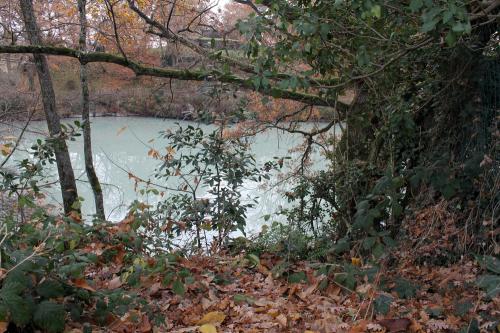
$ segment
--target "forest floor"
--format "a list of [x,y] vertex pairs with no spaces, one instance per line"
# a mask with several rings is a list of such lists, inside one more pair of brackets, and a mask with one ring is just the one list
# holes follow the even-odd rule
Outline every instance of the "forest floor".
[[[283,262],[280,258],[262,255],[258,261],[243,255],[234,257],[205,257],[201,256],[180,260],[177,268],[189,270],[192,275],[191,282],[184,287],[165,283],[165,274],[159,273],[142,279],[135,290],[165,317],[160,328],[141,312],[129,312],[121,317],[111,316],[107,319],[109,332],[200,332],[204,333],[223,332],[345,332],[349,333],[370,332],[500,332],[500,297],[488,298],[475,284],[481,269],[474,261],[464,261],[448,267],[415,267],[411,262],[387,269],[381,269],[372,282],[360,281],[354,291],[317,272],[319,267],[309,262],[299,262],[287,268],[300,273],[286,278],[276,276],[276,268]],[[108,266],[100,271],[86,272],[93,276],[93,288],[106,289],[126,288],[116,273],[121,270],[118,260],[116,266]],[[78,323],[70,323],[66,328],[72,332],[82,332],[82,326]],[[360,261],[352,259],[355,265],[364,268]]]

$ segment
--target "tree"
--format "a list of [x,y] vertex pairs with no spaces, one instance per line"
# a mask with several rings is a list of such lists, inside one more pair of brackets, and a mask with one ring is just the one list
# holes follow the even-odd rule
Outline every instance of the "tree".
[[[89,116],[89,92],[88,81],[87,64],[80,64],[80,78],[82,93],[82,114],[83,126],[84,150],[85,168],[89,182],[93,192],[97,217],[104,220],[105,218],[103,195],[102,189],[94,168],[92,151],[91,136],[91,126]],[[87,36],[86,29],[87,25],[86,14],[86,0],[78,0],[78,5],[80,20],[80,27],[79,50],[86,53]]]
[[[39,80],[43,103],[44,110],[46,117],[49,131],[53,144],[63,201],[64,212],[68,214],[72,211],[79,211],[79,209],[75,204],[78,200],[77,189],[73,170],[68,150],[61,128],[60,120],[56,108],[55,96],[50,73],[46,57],[40,54],[33,54]],[[29,40],[32,45],[42,45],[40,34],[34,14],[32,0],[20,0],[21,9],[27,35]]]
[[[330,184],[326,187],[317,185],[311,198],[300,197],[302,210],[306,205],[304,199],[313,200],[310,207],[318,208],[316,200],[328,201],[335,216],[329,222],[338,235],[356,235],[396,233],[399,229],[405,208],[418,203],[417,196],[430,185],[442,198],[462,200],[462,206],[467,206],[467,200],[477,200],[480,190],[473,191],[473,184],[487,182],[489,192],[494,192],[495,181],[484,167],[494,150],[494,131],[491,126],[498,106],[496,94],[499,80],[496,76],[498,65],[498,17],[500,3],[495,0],[478,3],[474,1],[455,1],[438,3],[418,0],[391,3],[359,0],[344,2],[298,0],[288,1],[265,1],[258,7],[249,0],[237,1],[252,9],[255,13],[235,25],[246,42],[242,53],[234,54],[201,46],[192,38],[196,32],[200,33],[204,23],[200,23],[198,32],[192,29],[172,30],[168,17],[175,12],[176,1],[172,2],[167,13],[158,13],[142,1],[127,0],[128,10],[144,23],[148,32],[168,42],[179,43],[209,60],[212,67],[186,70],[159,68],[139,63],[124,54],[83,53],[70,48],[30,46],[0,46],[0,53],[32,53],[70,56],[84,63],[103,61],[127,67],[137,74],[196,81],[211,80],[232,84],[270,96],[298,101],[306,105],[335,107],[337,114],[326,127],[309,132],[291,129],[306,136],[306,156],[316,138],[330,129],[337,122],[344,122],[342,139],[325,148],[333,166],[320,182],[302,177],[299,185]],[[340,98],[346,91],[354,94],[352,104]],[[492,203],[473,216],[492,211]],[[295,115],[310,112],[309,108],[302,108]],[[198,9],[199,15],[207,15],[206,11]],[[470,116],[477,120],[471,125]]]

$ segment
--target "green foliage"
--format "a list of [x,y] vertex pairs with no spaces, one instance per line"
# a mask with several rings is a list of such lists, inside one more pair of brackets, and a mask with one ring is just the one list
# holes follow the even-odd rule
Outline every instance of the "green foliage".
[[486,292],[486,296],[491,299],[497,296],[500,292],[500,261],[498,258],[490,256],[476,256],[477,259],[481,266],[489,273],[479,276],[475,284]]
[[374,300],[374,306],[375,312],[385,315],[389,312],[391,303],[392,303],[393,299],[392,297],[385,294],[379,294]]
[[244,233],[246,222],[246,211],[255,205],[255,198],[243,198],[241,192],[243,184],[248,181],[259,182],[269,178],[268,172],[276,167],[276,163],[270,162],[265,164],[262,169],[257,168],[254,157],[248,153],[248,145],[239,139],[227,138],[222,137],[222,127],[208,134],[204,133],[202,129],[190,125],[185,128],[180,127],[174,132],[168,131],[161,135],[170,142],[167,148],[168,154],[162,158],[163,162],[157,173],[157,178],[168,184],[176,184],[175,193],[159,203],[153,217],[169,221],[164,230],[168,236],[177,236],[186,232],[195,231],[197,246],[201,247],[202,231],[216,231],[220,244],[229,233],[238,230]]
[[43,301],[37,305],[36,309],[33,315],[33,320],[36,325],[45,331],[51,333],[63,332],[65,325],[65,320],[66,312],[62,304],[55,303],[51,301]]
[[412,298],[416,295],[417,287],[409,281],[405,279],[401,278],[400,278],[396,280],[395,284],[396,284],[394,289],[400,298],[408,298],[406,299]]

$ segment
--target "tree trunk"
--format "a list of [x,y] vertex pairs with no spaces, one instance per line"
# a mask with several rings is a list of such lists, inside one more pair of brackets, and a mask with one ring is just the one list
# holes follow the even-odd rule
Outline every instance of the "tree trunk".
[[[105,215],[102,189],[94,168],[91,141],[91,127],[89,117],[89,96],[87,68],[87,64],[80,64],[80,77],[82,93],[82,115],[83,125],[84,147],[84,154],[85,166],[87,177],[92,189],[94,197],[96,212],[96,216],[103,221],[105,219]],[[79,47],[80,51],[85,52],[86,50],[86,7],[86,0],[78,0],[78,6],[80,18],[80,26]]]
[[[61,127],[59,115],[57,114],[55,96],[51,77],[46,56],[39,54],[33,54],[34,60],[38,75],[42,97],[43,105],[50,136],[54,141],[53,147],[55,155],[63,201],[64,211],[67,214],[74,210],[79,212],[79,208],[74,204],[78,199],[76,184],[75,179],[67,146],[65,141],[61,136]],[[39,30],[34,15],[32,0],[20,0],[20,4],[28,39],[32,45],[41,45],[41,39]]]

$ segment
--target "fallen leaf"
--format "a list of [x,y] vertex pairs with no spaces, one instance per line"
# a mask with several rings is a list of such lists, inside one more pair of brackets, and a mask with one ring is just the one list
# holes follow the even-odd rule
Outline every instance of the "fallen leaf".
[[285,315],[281,314],[279,315],[275,318],[281,326],[286,327],[287,327],[287,317]]
[[411,323],[411,320],[407,318],[399,318],[397,319],[385,319],[381,320],[378,322],[381,326],[385,327],[388,333],[405,332],[407,332],[409,327]]
[[122,282],[120,278],[120,276],[116,276],[116,277],[109,281],[108,284],[108,289],[113,290],[118,288],[122,286]]
[[11,152],[12,151],[11,148],[6,145],[2,144],[0,144],[0,150],[2,155],[5,156],[9,155]]
[[352,257],[351,260],[352,265],[360,267],[362,264],[361,258]]
[[275,318],[279,315],[279,311],[276,309],[270,309],[267,314],[274,318]]
[[215,326],[211,324],[205,324],[199,327],[199,331],[202,333],[217,333],[217,330]]
[[206,314],[197,322],[197,325],[212,324],[219,324],[223,322],[225,320],[226,316],[223,312],[218,311],[214,311]]
[[371,323],[366,326],[366,328],[370,331],[377,332],[386,331],[384,330],[386,329],[379,324],[375,323]]
[[0,322],[0,333],[2,333],[6,332],[9,324],[8,322]]
[[88,290],[93,292],[97,291],[94,288],[89,285],[85,279],[75,279],[73,282],[73,284],[77,287]]
[[364,320],[362,320],[359,322],[349,330],[349,333],[362,333],[366,332],[367,327],[368,323],[368,321]]
[[116,135],[118,136],[124,132],[126,130],[127,126],[124,126],[119,129],[118,130]]
[[143,315],[142,317],[142,321],[138,328],[139,331],[144,333],[149,332],[151,331],[152,327],[149,321],[149,319],[147,315]]

